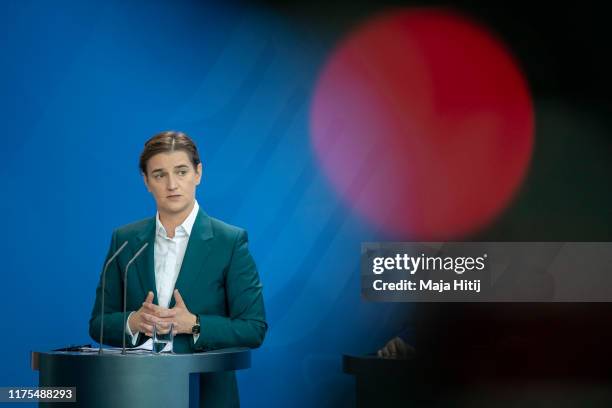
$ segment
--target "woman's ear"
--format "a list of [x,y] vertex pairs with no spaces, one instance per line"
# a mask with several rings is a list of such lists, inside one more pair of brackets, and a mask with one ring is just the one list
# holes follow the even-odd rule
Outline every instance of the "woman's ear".
[[199,163],[196,167],[196,185],[198,185],[200,184],[202,175],[203,169],[202,163]]
[[141,173],[142,177],[143,177],[143,181],[145,185],[148,192],[152,192],[151,191],[148,184],[148,178],[146,174],[145,173]]

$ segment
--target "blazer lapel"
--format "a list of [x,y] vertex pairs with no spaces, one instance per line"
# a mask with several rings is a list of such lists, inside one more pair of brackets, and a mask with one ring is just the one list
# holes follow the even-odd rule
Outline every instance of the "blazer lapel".
[[145,297],[149,290],[154,293],[154,298],[153,303],[157,304],[158,303],[156,287],[154,265],[155,229],[155,218],[152,218],[148,225],[136,236],[136,243],[133,247],[133,253],[139,250],[145,242],[149,243],[148,247],[145,250],[135,262],[138,270],[138,274],[142,287],[145,292]]
[[[194,287],[194,284],[201,271],[202,266],[210,251],[213,234],[210,217],[200,208],[193,226],[181,267],[175,286],[184,298],[189,293],[189,289]],[[175,306],[175,300],[173,295],[169,305],[170,309]]]

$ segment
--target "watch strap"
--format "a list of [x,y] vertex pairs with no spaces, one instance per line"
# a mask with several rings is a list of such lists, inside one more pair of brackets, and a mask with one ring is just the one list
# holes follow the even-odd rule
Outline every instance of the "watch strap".
[[194,326],[192,326],[192,334],[199,334],[200,332],[200,318],[199,314],[196,314],[196,321]]

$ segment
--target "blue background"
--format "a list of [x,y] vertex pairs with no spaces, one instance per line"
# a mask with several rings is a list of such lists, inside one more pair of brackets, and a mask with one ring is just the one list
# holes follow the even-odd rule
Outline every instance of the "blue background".
[[201,206],[213,216],[247,229],[262,279],[270,328],[263,347],[253,353],[253,368],[237,374],[243,406],[309,406],[332,405],[353,401],[353,379],[341,372],[341,354],[372,352],[401,328],[407,305],[366,304],[360,301],[358,271],[360,242],[381,238],[340,203],[315,162],[308,135],[309,102],[316,75],[332,43],[304,26],[296,27],[272,9],[255,5],[220,6],[194,2],[21,2],[3,3],[0,78],[3,97],[0,115],[3,128],[1,170],[3,198],[0,202],[4,233],[0,241],[3,269],[1,303],[4,331],[0,345],[0,386],[36,386],[38,374],[29,369],[30,352],[89,342],[88,321],[101,268],[113,228],[155,214],[154,202],[144,187],[136,164],[145,140],[161,130],[178,129],[194,137],[204,161],[204,178],[197,195]]
[[[242,406],[333,406],[354,404],[354,379],[341,371],[341,355],[371,353],[400,331],[411,315],[411,305],[371,304],[360,300],[358,261],[361,242],[396,239],[370,227],[340,201],[317,164],[309,139],[308,119],[313,88],[323,64],[338,40],[359,22],[395,1],[297,2],[297,7],[274,1],[225,4],[200,1],[14,1],[1,3],[0,55],[1,185],[0,214],[4,231],[0,236],[2,333],[0,343],[0,386],[36,386],[38,374],[30,369],[30,352],[89,342],[88,322],[101,267],[114,227],[155,215],[154,201],[147,192],[137,168],[144,141],[161,130],[181,130],[196,139],[204,164],[204,179],[198,191],[199,204],[211,215],[249,230],[250,247],[260,270],[270,328],[262,348],[253,352],[253,368],[238,373]],[[584,6],[561,12],[548,6],[503,8],[466,0],[460,8],[492,28],[516,56],[533,93],[536,122],[535,150],[528,176],[510,207],[487,229],[470,238],[475,240],[574,241],[612,241],[611,139],[612,127],[608,13]],[[536,304],[524,314],[535,316]]]

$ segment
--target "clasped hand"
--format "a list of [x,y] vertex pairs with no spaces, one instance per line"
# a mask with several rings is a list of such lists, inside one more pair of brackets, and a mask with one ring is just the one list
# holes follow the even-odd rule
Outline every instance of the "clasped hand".
[[166,308],[153,304],[153,292],[149,292],[140,309],[131,315],[128,322],[130,329],[133,333],[138,332],[143,333],[147,336],[152,337],[153,329],[153,324],[161,322],[174,324],[174,334],[188,333],[192,333],[192,328],[196,321],[196,316],[189,311],[182,297],[177,289],[174,290],[175,306],[172,308]]

